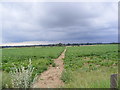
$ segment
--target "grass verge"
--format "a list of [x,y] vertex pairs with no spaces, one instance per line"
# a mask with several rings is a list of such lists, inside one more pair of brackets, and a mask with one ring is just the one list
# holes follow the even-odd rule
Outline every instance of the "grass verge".
[[110,68],[105,67],[101,67],[100,69],[96,71],[97,70],[95,70],[88,72],[87,72],[83,70],[79,69],[76,71],[69,71],[63,72],[63,74],[61,78],[65,83],[64,87],[62,88],[110,88],[110,76],[112,73],[116,73],[117,71],[116,67],[110,69]]

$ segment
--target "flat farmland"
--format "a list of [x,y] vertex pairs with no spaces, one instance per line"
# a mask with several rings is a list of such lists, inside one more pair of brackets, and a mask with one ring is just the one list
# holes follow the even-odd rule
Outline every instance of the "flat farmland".
[[[18,68],[22,66],[27,67],[29,63],[29,60],[33,61],[32,62],[32,66],[35,68],[33,72],[33,77],[37,74],[39,74],[48,69],[49,66],[52,65],[54,66],[55,63],[54,63],[53,59],[57,58],[63,51],[64,49],[64,47],[34,47],[36,48],[32,47],[27,47],[29,48],[8,48],[2,49],[2,65],[1,69],[3,73],[3,86],[5,89],[6,85],[4,84],[8,84],[8,87],[11,87],[11,84],[10,83],[8,78],[9,78],[10,78],[8,74],[12,69],[13,67],[14,69],[14,66]],[[5,77],[9,77],[7,78],[5,78]]]
[[[38,85],[43,85],[47,88],[48,87],[47,83],[52,86],[58,82],[54,83],[54,77],[58,79],[62,80],[62,86],[58,86],[64,88],[110,88],[110,75],[113,74],[118,73],[118,45],[116,44],[109,44],[105,45],[100,45],[80,46],[60,47],[38,47],[18,48],[6,48],[2,49],[2,65],[1,70],[3,73],[3,88],[11,88],[12,86],[10,81],[11,81],[9,72],[14,69],[14,66],[16,66],[16,68],[23,66],[27,68],[28,65],[30,60],[31,60],[32,66],[33,67],[35,68],[33,72],[32,78],[34,78],[36,74],[38,75],[42,74],[42,77],[44,77],[44,81],[42,78],[37,84]],[[56,69],[62,68],[61,67],[62,65],[64,69],[61,69],[62,74],[58,74],[61,76],[56,76],[59,70]],[[59,64],[61,61],[62,59],[63,64],[59,65]],[[57,85],[54,87],[58,89]],[[65,51],[63,54],[62,52],[65,50]],[[47,82],[49,81],[52,82],[52,83]],[[60,58],[63,57],[64,55],[64,58]],[[44,82],[45,84],[41,83]],[[54,74],[52,73],[53,71],[54,73]],[[49,74],[49,75],[47,74],[48,72]],[[61,84],[60,82],[59,85]]]
[[96,45],[94,46],[84,46],[72,47],[68,47],[67,50],[66,55],[64,60],[65,66],[64,65],[65,71],[63,73],[62,79],[65,83],[65,88],[110,88],[110,75],[116,73],[118,73],[118,45]]

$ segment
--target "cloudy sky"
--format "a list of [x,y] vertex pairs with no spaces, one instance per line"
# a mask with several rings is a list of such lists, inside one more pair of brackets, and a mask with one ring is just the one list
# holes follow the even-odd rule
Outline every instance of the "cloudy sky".
[[118,38],[118,25],[117,27],[118,19],[118,12],[117,7],[118,9],[117,3],[109,2],[90,2],[92,3],[84,2],[39,2],[35,3],[31,2],[5,2],[7,3],[2,3],[1,8],[0,6],[2,13],[2,37],[3,43],[8,43],[27,42],[38,41],[45,42],[51,42],[74,43],[79,42],[77,43],[84,42],[117,42]]

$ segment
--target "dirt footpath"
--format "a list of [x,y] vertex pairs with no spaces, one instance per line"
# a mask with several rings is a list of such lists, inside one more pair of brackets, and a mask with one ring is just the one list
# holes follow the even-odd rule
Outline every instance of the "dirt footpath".
[[56,64],[56,67],[54,67],[50,66],[47,71],[43,72],[39,77],[38,75],[38,80],[37,81],[33,86],[33,88],[57,88],[64,85],[64,84],[60,78],[61,78],[61,75],[64,68],[64,64],[62,59],[66,56],[65,55],[66,49],[65,49],[60,56],[56,59],[54,59],[54,63]]

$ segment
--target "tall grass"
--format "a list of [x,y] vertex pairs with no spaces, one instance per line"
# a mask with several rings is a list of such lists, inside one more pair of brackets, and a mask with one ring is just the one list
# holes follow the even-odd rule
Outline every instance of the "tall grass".
[[[0,71],[0,90],[2,89],[2,75],[1,68]],[[2,67],[2,49],[0,49],[0,68]]]
[[0,79],[2,83],[1,85],[1,88],[12,88],[12,86],[11,77],[9,73],[2,71],[0,72],[2,76],[2,78]]
[[62,79],[65,83],[64,89],[65,88],[110,88],[110,76],[112,73],[116,73],[117,71],[116,67],[115,69],[114,67],[111,71],[109,68],[104,68],[106,67],[102,68],[102,66],[100,69],[96,71],[97,70],[95,70],[88,72],[85,71],[80,69],[76,71],[66,71],[64,74],[63,72]]
[[0,90],[2,89],[2,72],[0,70]]

